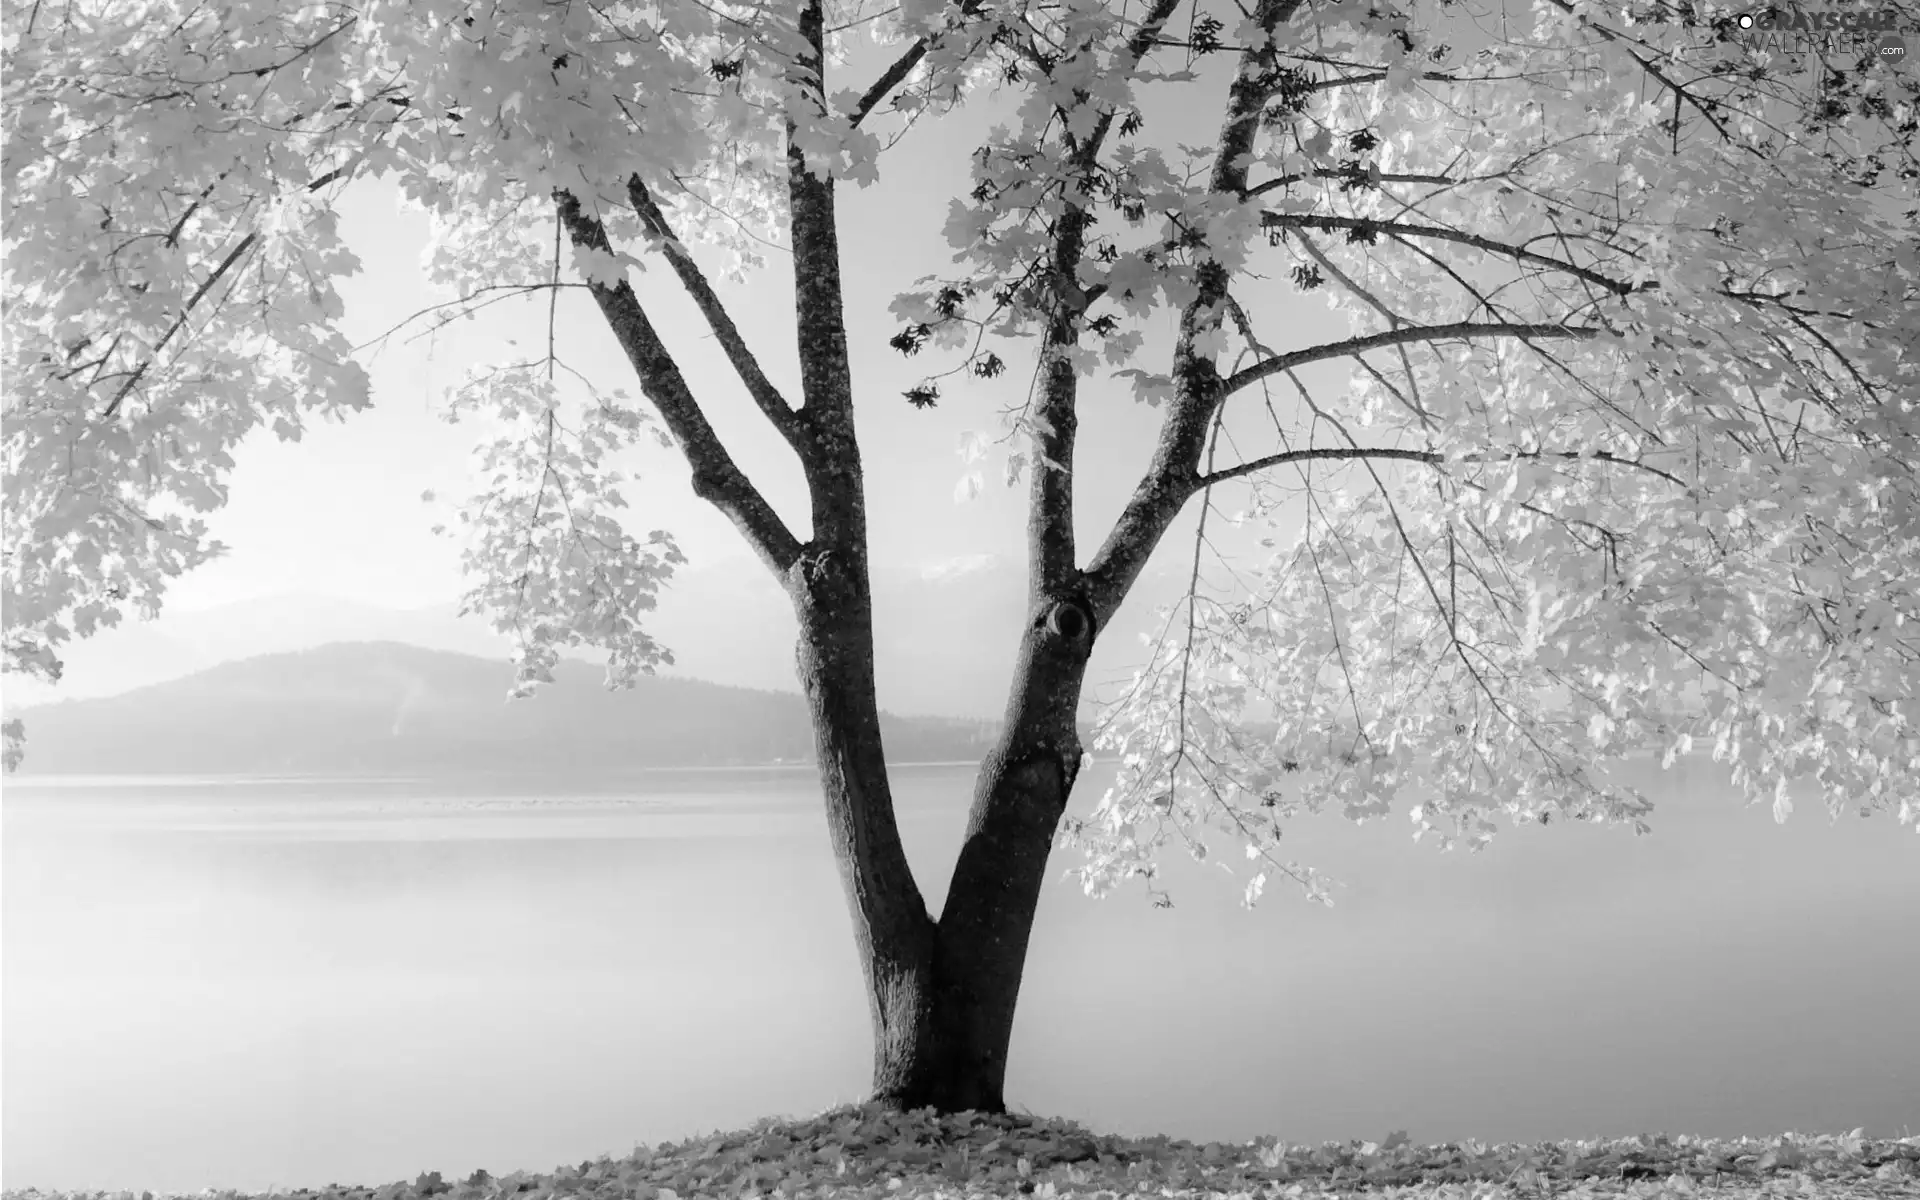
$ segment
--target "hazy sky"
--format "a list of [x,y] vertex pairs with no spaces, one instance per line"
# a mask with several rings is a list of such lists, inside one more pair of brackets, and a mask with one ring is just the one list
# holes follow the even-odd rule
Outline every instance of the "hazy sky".
[[[209,522],[231,553],[176,585],[173,603],[187,609],[282,592],[317,592],[399,606],[447,600],[461,589],[455,544],[432,535],[422,491],[461,495],[470,433],[435,416],[441,395],[474,361],[542,353],[546,297],[503,302],[474,321],[457,321],[431,338],[408,340],[423,324],[361,353],[372,373],[374,408],[339,424],[315,427],[299,444],[283,444],[263,432],[237,451],[229,506]],[[1031,376],[1031,349],[992,384],[943,381],[944,398],[935,410],[914,410],[899,394],[927,372],[955,367],[959,359],[932,349],[906,360],[886,346],[900,324],[887,310],[893,295],[925,275],[953,270],[941,231],[950,199],[967,188],[967,155],[1007,104],[990,98],[966,112],[919,126],[885,156],[878,186],[840,189],[849,330],[876,559],[920,564],[987,552],[1021,556],[1026,491],[997,485],[998,455],[988,460],[989,488],[971,504],[956,504],[953,491],[963,469],[956,447],[964,430],[999,433],[999,409],[1021,402]],[[797,530],[806,527],[802,479],[786,448],[755,411],[671,274],[658,264],[634,282],[733,455]],[[448,298],[427,285],[421,263],[430,230],[425,214],[405,209],[390,179],[353,184],[341,198],[342,231],[364,268],[343,286],[348,336],[364,344],[418,310]],[[1161,414],[1135,402],[1128,387],[1097,376],[1084,386],[1078,468],[1084,562],[1144,468]],[[669,528],[695,563],[747,552],[729,522],[691,495],[678,455],[649,446],[621,465],[639,480],[628,489],[630,529]],[[763,364],[791,398],[798,395],[789,271],[782,250],[748,286],[721,285],[721,292]],[[584,292],[566,292],[558,309],[560,353],[599,386],[640,393],[631,369]],[[1211,142],[1219,89],[1151,109],[1156,144]],[[1264,319],[1294,342],[1344,333],[1321,301],[1283,291]],[[1166,314],[1148,354],[1173,326]],[[1164,350],[1142,365],[1164,369]]]

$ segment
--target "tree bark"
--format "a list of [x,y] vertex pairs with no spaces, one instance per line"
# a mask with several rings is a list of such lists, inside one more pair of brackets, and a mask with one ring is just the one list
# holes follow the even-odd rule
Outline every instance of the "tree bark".
[[1000,738],[979,771],[964,840],[938,927],[932,969],[933,1002],[923,1043],[903,1048],[887,1079],[900,1081],[891,1095],[876,1085],[876,1097],[908,1107],[931,1105],[943,1111],[1005,1111],[1004,1086],[1016,1007],[1029,942],[1055,834],[1080,767],[1082,752],[1075,718],[1094,629],[1083,599],[1046,599],[1035,606],[1023,636],[1020,659]]
[[[1201,267],[1202,296],[1184,311],[1175,367],[1181,388],[1147,475],[1087,571],[1077,567],[1073,502],[1077,375],[1066,352],[1078,345],[1089,296],[1075,283],[1092,217],[1077,202],[1055,232],[1048,283],[1053,304],[1042,349],[1045,383],[1037,408],[1028,529],[1030,613],[1001,733],[977,777],[963,845],[940,919],[931,918],[906,858],[890,794],[875,683],[864,481],[854,420],[833,179],[809,168],[790,120],[787,150],[802,405],[794,410],[766,376],[690,255],[670,244],[665,253],[763,414],[800,458],[810,497],[811,539],[802,544],[728,454],[628,282],[590,282],[592,294],[690,465],[694,492],[724,511],[786,588],[798,616],[797,672],[810,710],[829,831],[867,987],[874,1038],[873,1099],[898,1107],[1001,1112],[1016,1003],[1048,858],[1083,756],[1075,720],[1089,652],[1171,521],[1199,485],[1198,448],[1221,392],[1217,370],[1194,351],[1197,333],[1217,325],[1228,274],[1217,262]],[[1272,50],[1243,51],[1214,173],[1214,193],[1240,196]],[[825,110],[825,0],[802,0],[794,78],[803,103]],[[571,192],[558,191],[558,212],[575,246],[610,251],[604,227]],[[1123,56],[1138,64],[1176,8],[1175,0],[1154,0]],[[858,101],[855,123],[912,68],[927,43],[919,43]],[[628,179],[628,200],[654,233],[672,232],[643,179]],[[1076,169],[1088,178],[1117,114],[1109,111],[1074,153]],[[1270,32],[1301,0],[1261,0],[1259,17]]]
[[1005,1112],[1004,1085],[1017,998],[1049,853],[1082,757],[1075,718],[1094,629],[1087,601],[1076,595],[1036,603],[1025,636],[1001,735],[979,771],[963,844],[941,918],[932,920],[904,855],[888,787],[873,681],[870,604],[864,574],[856,580],[827,554],[804,555],[788,580],[801,625],[796,664],[812,716],[829,828],[867,988],[874,1044],[871,1099],[894,1108]]
[[[1132,578],[1109,580],[1097,595],[1076,566],[1072,505],[1076,378],[1063,352],[1077,343],[1086,300],[1069,298],[1090,218],[1084,210],[1063,225],[1052,258],[1055,300],[1045,351],[1050,370],[1040,408],[1028,530],[1030,611],[1001,733],[978,774],[963,845],[940,919],[930,918],[902,848],[888,784],[875,687],[864,495],[846,345],[833,181],[810,171],[789,127],[788,163],[803,404],[794,426],[811,500],[814,536],[783,575],[798,618],[797,669],[811,712],[829,829],[868,991],[874,1038],[873,1099],[894,1107],[1003,1112],[1007,1060],[1024,963],[1050,850],[1082,758],[1076,719],[1086,664],[1095,638]],[[800,62],[800,87],[824,108],[824,5],[804,0],[798,28],[810,51]],[[1137,63],[1175,7],[1174,0],[1157,0],[1146,24],[1128,44]],[[1114,116],[1106,114],[1084,152],[1088,167]]]
[[809,546],[785,579],[800,625],[795,664],[815,734],[816,755],[831,843],[854,929],[855,941],[867,988],[874,1041],[876,1087],[898,1055],[895,1047],[920,1041],[925,1024],[936,930],[914,879],[900,839],[888,781],[874,679],[870,589],[862,561]]

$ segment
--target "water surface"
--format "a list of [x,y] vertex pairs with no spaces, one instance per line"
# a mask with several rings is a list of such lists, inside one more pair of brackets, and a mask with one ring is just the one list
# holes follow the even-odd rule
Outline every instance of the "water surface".
[[[6,1187],[258,1189],[541,1168],[854,1098],[868,1072],[866,1006],[810,768],[526,780],[9,780],[2,808],[0,1156]],[[1838,823],[1805,808],[1785,826],[1733,801],[1705,764],[1685,764],[1659,782],[1654,837],[1579,825],[1507,829],[1479,856],[1412,844],[1403,815],[1361,827],[1327,816],[1289,825],[1290,853],[1344,881],[1332,910],[1305,903],[1278,883],[1254,912],[1238,908],[1240,885],[1214,865],[1167,857],[1168,911],[1129,888],[1096,903],[1063,878],[1048,884],[1026,974],[1007,1093],[1012,1104],[1111,1131],[1208,1139],[1373,1137],[1403,1128],[1422,1141],[1616,1136],[1661,1129],[1715,1136],[1865,1127],[1879,1137],[1920,1129],[1920,1046],[1909,1014],[1920,984],[1913,915],[1920,910],[1920,840],[1886,816]],[[908,850],[936,912],[960,842],[970,767],[899,768],[895,781]],[[1075,812],[1088,811],[1110,774],[1097,768],[1076,793]]]

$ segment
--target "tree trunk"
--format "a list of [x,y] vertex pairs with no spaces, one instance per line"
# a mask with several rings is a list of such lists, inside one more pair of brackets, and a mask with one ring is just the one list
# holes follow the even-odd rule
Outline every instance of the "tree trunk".
[[874,680],[870,598],[865,563],[809,546],[786,578],[800,624],[795,666],[809,707],[830,839],[850,913],[869,998],[877,1079],[891,1046],[913,1041],[924,1023],[935,931],[900,841],[885,765]]
[[1082,756],[1075,719],[1093,629],[1090,608],[1079,595],[1038,603],[1025,632],[1003,730],[979,772],[963,845],[940,920],[931,920],[901,846],[887,780],[873,676],[870,603],[863,571],[847,572],[828,555],[809,554],[788,578],[801,626],[797,663],[813,722],[829,829],[866,982],[874,1037],[872,1099],[896,1108],[1003,1112],[1006,1068],[1018,992],[1048,856]]

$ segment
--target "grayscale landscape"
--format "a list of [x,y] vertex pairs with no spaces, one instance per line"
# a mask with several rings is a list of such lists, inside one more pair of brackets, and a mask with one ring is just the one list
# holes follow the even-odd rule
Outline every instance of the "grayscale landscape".
[[0,11],[0,1200],[1120,1200],[1917,1200],[1920,1166],[1920,0],[117,0],[9,0]]

